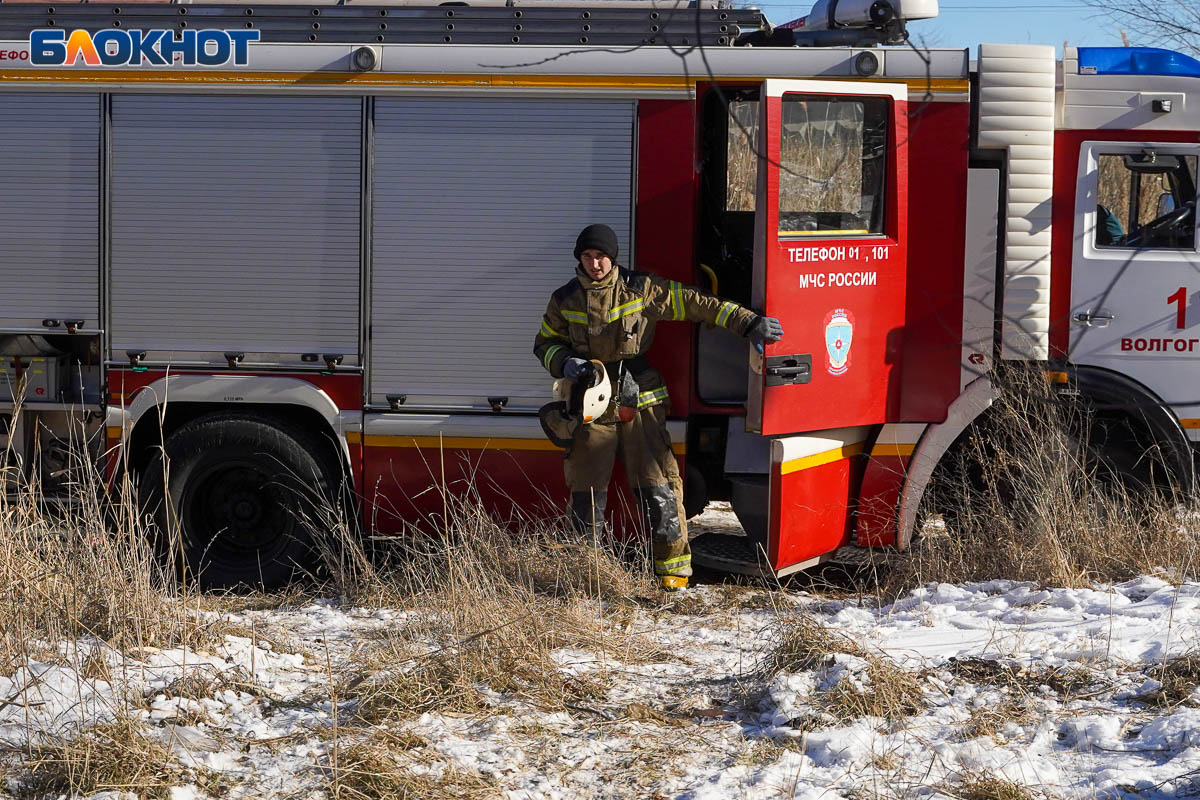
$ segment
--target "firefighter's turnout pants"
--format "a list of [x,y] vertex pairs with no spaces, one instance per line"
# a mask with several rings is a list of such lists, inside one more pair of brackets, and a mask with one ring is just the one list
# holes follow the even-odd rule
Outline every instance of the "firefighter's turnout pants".
[[630,487],[647,530],[651,533],[655,573],[661,575],[691,576],[691,558],[682,499],[683,489],[679,468],[673,454],[663,406],[657,405],[639,410],[631,422],[597,423],[580,427],[566,455],[565,468],[566,481],[571,493],[570,516],[577,529],[594,536],[603,525],[610,479],[616,456],[621,455]]

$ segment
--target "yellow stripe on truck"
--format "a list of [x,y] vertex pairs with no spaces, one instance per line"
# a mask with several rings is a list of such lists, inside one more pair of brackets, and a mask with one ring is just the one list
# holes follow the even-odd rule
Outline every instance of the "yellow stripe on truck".
[[783,462],[780,466],[780,474],[785,475],[800,471],[817,467],[847,459],[863,453],[865,446],[865,442],[858,442],[812,455],[802,457]]
[[906,457],[911,456],[915,449],[915,444],[884,444],[878,443],[872,448],[870,456],[875,457],[884,457],[888,456],[899,457]]
[[[364,436],[357,432],[351,432],[346,434],[348,444],[355,445],[359,444],[369,447],[453,449],[472,449],[500,451],[506,450],[529,451],[556,451],[561,449],[549,441],[542,439],[471,437],[408,436],[402,435],[383,435],[375,434]],[[686,444],[673,442],[672,448],[675,453],[681,455],[686,454]]]

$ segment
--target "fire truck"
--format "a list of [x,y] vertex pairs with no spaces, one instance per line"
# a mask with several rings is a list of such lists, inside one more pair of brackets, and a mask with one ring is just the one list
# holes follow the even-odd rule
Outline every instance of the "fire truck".
[[936,0],[821,0],[806,19],[774,28],[759,10],[717,2],[509,0],[438,4],[328,3],[0,3],[0,244],[4,275],[0,312],[8,466],[53,496],[66,449],[84,441],[114,480],[125,475],[175,512],[203,581],[215,586],[284,580],[297,553],[299,488],[346,494],[363,531],[389,536],[443,513],[448,496],[471,495],[499,520],[563,508],[562,452],[542,435],[536,412],[549,399],[550,379],[530,351],[549,293],[571,278],[573,237],[588,222],[606,222],[619,233],[623,264],[705,289],[781,320],[788,335],[761,353],[721,331],[665,321],[650,356],[668,382],[673,445],[685,470],[688,513],[728,498],[747,535],[697,538],[697,562],[783,576],[856,546],[909,546],[921,500],[939,463],[996,399],[995,369],[1017,363],[1061,377],[1078,401],[1129,411],[1113,450],[1153,449],[1176,475],[1190,482],[1200,411],[1200,281],[1195,270],[1200,63],[1180,53],[1141,48],[1083,48],[986,44],[972,50],[916,48],[907,38],[908,23],[937,15]]

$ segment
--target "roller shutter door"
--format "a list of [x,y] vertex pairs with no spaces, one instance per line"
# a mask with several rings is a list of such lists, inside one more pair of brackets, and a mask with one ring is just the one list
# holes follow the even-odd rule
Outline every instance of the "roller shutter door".
[[222,351],[246,352],[248,361],[298,363],[302,353],[339,353],[356,362],[360,335],[361,100],[356,98],[192,97],[124,96],[113,100],[112,227],[112,341],[116,359],[128,349],[146,349],[149,359],[220,360]]
[[4,267],[4,286],[0,296],[0,327],[6,330],[41,329],[43,319],[84,319],[86,330],[99,328],[99,163],[101,122],[98,96],[6,93],[0,96],[6,118],[0,130],[0,254]]
[[536,408],[548,401],[551,380],[532,353],[532,344],[551,292],[574,277],[572,251],[578,230],[590,222],[606,222],[618,232],[623,262],[628,261],[631,208],[631,168],[634,107],[632,101],[454,98],[378,98],[375,108],[372,269],[372,330],[369,385],[372,403],[384,403],[388,394],[405,394],[407,407],[488,407],[488,397],[509,397],[509,409]]

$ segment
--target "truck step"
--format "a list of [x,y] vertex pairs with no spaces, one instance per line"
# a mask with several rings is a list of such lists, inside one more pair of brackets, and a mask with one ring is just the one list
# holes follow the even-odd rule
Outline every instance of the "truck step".
[[692,559],[695,564],[714,570],[754,576],[769,577],[774,573],[767,564],[765,554],[757,551],[752,539],[744,535],[717,533],[706,533],[691,540]]
[[779,577],[825,563],[835,563],[853,566],[866,566],[879,557],[873,550],[852,545],[843,546],[832,552],[774,572],[767,562],[766,555],[749,536],[720,533],[707,533],[690,540],[693,563],[714,570],[761,577]]

